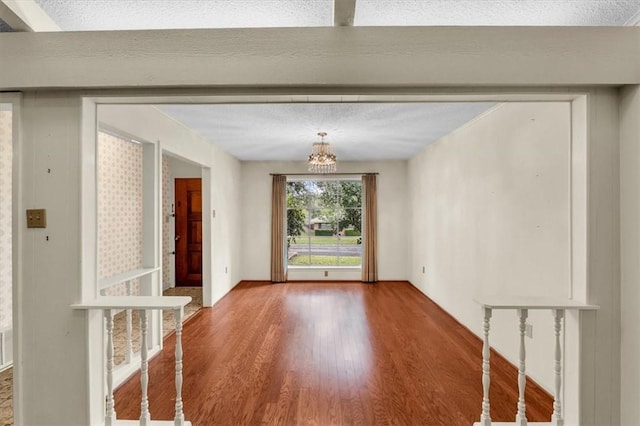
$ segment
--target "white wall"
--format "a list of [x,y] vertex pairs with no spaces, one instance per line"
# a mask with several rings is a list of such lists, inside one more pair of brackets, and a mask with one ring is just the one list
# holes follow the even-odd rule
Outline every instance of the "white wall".
[[[384,162],[338,162],[338,173],[361,172],[378,172],[378,242],[379,280],[406,280],[407,251],[406,200],[406,161],[386,161]],[[243,249],[242,278],[246,280],[270,280],[270,257],[269,253],[271,233],[271,173],[307,173],[306,162],[242,162],[242,195]],[[317,280],[362,279],[359,271],[345,271],[331,270],[328,277],[324,279],[323,270],[306,271],[289,269],[289,279],[312,279]]]
[[640,415],[640,405],[638,401],[640,397],[640,248],[640,86],[628,86],[621,91],[620,108],[620,124],[621,210],[621,369],[621,425],[636,425]]
[[[203,181],[203,194],[210,193],[209,200],[203,197],[203,272],[211,276],[212,286],[203,285],[203,304],[210,306],[218,300],[240,281],[240,243],[241,223],[239,219],[240,213],[240,162],[222,150],[214,146],[194,132],[154,107],[146,105],[100,105],[99,110],[99,120],[104,127],[111,127],[142,140],[151,141],[159,141],[161,149],[182,160],[171,164],[181,174],[198,174],[193,167],[193,163],[201,165],[201,174]],[[216,217],[212,218],[212,210],[216,210]]]
[[170,171],[173,178],[201,178],[202,172],[201,167],[197,164],[186,161],[179,158],[169,156],[168,158]]
[[[482,333],[480,307],[471,299],[478,293],[569,297],[571,284],[570,269],[569,188],[570,107],[568,103],[507,103],[499,106],[428,147],[409,161],[411,244],[410,281],[476,334]],[[553,330],[550,312],[531,312],[529,321],[533,326],[533,339],[528,341],[528,373],[547,389],[553,389]],[[494,312],[491,335],[492,345],[514,363],[518,360],[517,316],[514,311]]]
[[[244,213],[244,207],[242,203],[242,179],[241,164],[239,160],[213,145],[212,150],[213,157],[210,178],[212,195],[210,208],[206,209],[203,204],[203,215],[207,212],[212,215],[215,210],[215,217],[212,221],[212,252],[210,256],[214,286],[212,295],[210,299],[213,304],[236,285],[240,280],[244,279],[240,260],[244,258],[244,249],[241,250],[243,226],[242,217]],[[203,186],[206,179],[203,174]]]

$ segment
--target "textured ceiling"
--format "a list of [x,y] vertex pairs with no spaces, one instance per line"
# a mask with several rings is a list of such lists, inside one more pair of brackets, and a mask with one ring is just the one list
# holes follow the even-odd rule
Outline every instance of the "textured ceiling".
[[[35,0],[64,31],[94,30],[265,27],[333,26],[333,0]],[[356,0],[355,26],[405,25],[428,26],[524,26],[535,25],[562,26],[619,26],[636,24],[640,18],[640,0]]]
[[310,152],[311,144],[320,139],[315,135],[321,131],[327,132],[326,141],[332,143],[339,161],[407,159],[419,152],[427,145],[436,141],[493,106],[491,103],[403,103],[399,104],[381,103],[299,103],[295,104],[238,104],[216,105],[165,105],[158,108],[242,161],[304,161]]
[[207,28],[332,26],[333,22],[333,0],[148,0],[35,0],[64,31],[99,30],[151,29]]
[[640,0],[357,0],[354,24],[362,26],[526,26],[622,26],[626,24],[636,24],[639,17],[640,7]]

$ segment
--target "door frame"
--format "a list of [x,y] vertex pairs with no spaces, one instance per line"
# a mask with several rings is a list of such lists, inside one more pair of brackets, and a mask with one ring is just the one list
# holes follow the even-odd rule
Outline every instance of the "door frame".
[[[578,87],[561,90],[554,88],[513,88],[505,87],[479,88],[472,91],[452,88],[439,89],[427,88],[346,88],[342,87],[313,92],[303,88],[288,88],[266,94],[251,88],[222,93],[207,89],[182,90],[178,92],[139,90],[98,92],[94,95],[84,94],[83,100],[94,104],[158,105],[167,104],[209,104],[324,102],[345,102],[345,96],[352,102],[406,103],[417,102],[494,102],[499,103],[522,102],[567,102],[571,104],[570,167],[570,212],[569,217],[571,234],[570,253],[571,278],[567,290],[568,294],[577,300],[588,301],[590,297],[588,261],[589,232],[588,228],[589,158],[589,145],[592,117],[589,99],[596,89]],[[594,330],[594,320],[585,321],[576,316],[568,315],[565,319],[563,351],[564,366],[563,395],[565,420],[579,419],[586,409],[581,405],[583,389],[581,382],[585,380],[581,362],[586,356],[580,353],[595,348],[595,342],[584,330]],[[213,160],[202,170],[203,210],[203,244],[203,260],[211,256],[211,167]],[[203,297],[212,299],[211,262],[203,262]],[[162,151],[173,152],[159,142]],[[198,159],[190,155],[188,159],[199,164]],[[591,378],[587,378],[589,389],[593,386]]]
[[14,425],[22,424],[22,412],[20,404],[22,400],[21,375],[21,364],[15,361],[22,359],[22,341],[20,331],[22,327],[22,311],[18,308],[22,301],[22,260],[21,251],[23,235],[21,231],[24,227],[24,217],[20,213],[23,209],[24,204],[20,190],[23,184],[21,179],[22,139],[21,117],[22,93],[16,92],[0,93],[0,103],[11,104],[12,108],[12,220],[12,337],[13,351],[12,355],[13,381],[13,401]]
[[[210,169],[207,165],[195,159],[187,158],[176,152],[169,146],[160,141],[160,163],[165,155],[170,158],[187,163],[200,168],[200,173],[202,196],[202,208],[203,212],[202,227],[203,260],[205,257],[205,251],[211,253],[209,246],[211,239],[209,232],[204,229],[211,229],[210,216],[203,213],[211,210]],[[212,285],[211,267],[207,268],[208,262],[203,261],[202,282],[203,297],[205,291],[211,291]],[[170,275],[172,287],[176,287],[176,279],[175,255],[168,256],[169,262],[168,272]],[[162,249],[169,252],[175,251],[175,224],[171,223],[170,229],[171,237],[171,243],[166,249]],[[164,190],[164,181],[161,172],[160,181],[160,209],[162,215],[162,206]],[[171,176],[170,189],[170,195],[173,201],[175,200],[174,176]],[[163,284],[165,271],[161,269],[161,283]],[[163,231],[161,228],[161,240],[163,240]],[[205,182],[208,189],[205,191]],[[165,258],[161,256],[163,263]],[[207,306],[205,299],[204,306]],[[175,221],[175,217],[173,217],[173,222]]]

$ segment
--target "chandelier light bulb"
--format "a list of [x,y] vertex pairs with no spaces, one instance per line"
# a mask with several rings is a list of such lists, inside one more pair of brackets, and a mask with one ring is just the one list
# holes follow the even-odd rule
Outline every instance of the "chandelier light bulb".
[[324,137],[328,134],[325,132],[319,132],[318,135],[322,139],[318,142],[313,143],[311,153],[308,158],[308,170],[313,173],[321,173],[323,174],[336,172],[336,156],[331,145],[327,142],[324,141]]

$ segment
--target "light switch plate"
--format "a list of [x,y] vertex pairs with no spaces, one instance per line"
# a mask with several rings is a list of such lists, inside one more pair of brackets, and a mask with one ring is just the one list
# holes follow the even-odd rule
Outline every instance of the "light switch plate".
[[46,209],[27,209],[26,212],[27,224],[27,228],[46,228]]

